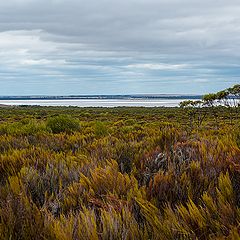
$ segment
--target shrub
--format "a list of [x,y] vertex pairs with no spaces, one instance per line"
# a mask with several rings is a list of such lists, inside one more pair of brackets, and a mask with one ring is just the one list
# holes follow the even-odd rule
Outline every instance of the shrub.
[[235,130],[235,136],[236,142],[238,147],[240,148],[240,132],[239,128]]
[[34,135],[38,133],[42,133],[46,132],[46,127],[44,123],[34,120],[25,119],[19,122],[9,123],[4,123],[0,125],[0,135],[5,135],[3,134],[12,135]]
[[98,121],[98,122],[95,123],[95,135],[98,137],[102,137],[107,135],[108,134],[108,130],[106,124],[103,122]]
[[70,133],[79,130],[80,127],[79,120],[75,118],[71,117],[67,115],[58,115],[60,116],[53,117],[49,119],[48,118],[47,125],[46,123],[48,129],[49,129],[54,133],[58,133],[65,132]]

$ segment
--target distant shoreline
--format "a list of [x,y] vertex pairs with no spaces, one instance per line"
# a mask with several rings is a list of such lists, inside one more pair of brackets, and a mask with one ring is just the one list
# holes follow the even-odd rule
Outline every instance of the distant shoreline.
[[63,100],[80,99],[78,100],[85,99],[103,99],[107,100],[108,99],[127,99],[125,100],[138,99],[201,99],[203,95],[169,95],[165,94],[153,95],[149,95],[145,94],[147,95],[80,95],[60,96],[0,96],[0,100]]
[[105,97],[97,98],[39,98],[23,98],[25,99],[18,98],[6,99],[0,100],[0,104],[16,106],[23,105],[28,105],[51,106],[66,106],[89,107],[175,107],[179,105],[181,101],[188,100],[197,100],[197,98],[187,98],[185,96],[181,98],[179,97],[167,97],[163,98],[159,97],[154,97],[149,98],[143,97],[134,97],[136,98],[128,97],[124,97],[118,98],[120,97],[104,98]]

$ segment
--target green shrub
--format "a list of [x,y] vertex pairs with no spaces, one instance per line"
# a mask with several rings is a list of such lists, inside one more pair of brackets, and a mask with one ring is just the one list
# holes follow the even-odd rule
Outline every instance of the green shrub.
[[79,120],[75,118],[71,117],[67,115],[58,115],[60,116],[53,117],[49,119],[48,120],[46,125],[48,129],[49,129],[54,133],[58,133],[65,132],[70,133],[79,130],[80,126]]
[[239,148],[240,148],[240,132],[239,130],[236,134],[236,142]]
[[4,123],[0,125],[0,135],[5,135],[3,134],[12,135],[34,135],[34,134],[46,132],[46,127],[44,123],[40,122],[38,122],[35,120],[23,119],[25,120],[19,121],[21,122],[8,123]]
[[98,121],[98,122],[95,123],[95,130],[94,128],[95,132],[95,135],[98,137],[102,137],[107,135],[108,133],[108,129],[105,123],[103,122]]

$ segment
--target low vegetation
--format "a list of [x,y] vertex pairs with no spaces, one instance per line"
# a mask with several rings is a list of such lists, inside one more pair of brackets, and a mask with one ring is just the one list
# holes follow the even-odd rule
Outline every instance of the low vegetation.
[[130,239],[240,239],[240,142],[240,110],[237,106],[230,116],[228,107],[218,106],[213,112],[211,107],[204,108],[204,119],[198,119],[199,113],[195,113],[196,117],[189,118],[189,108],[106,108],[42,107],[22,107],[0,108],[0,239],[90,239]]
[[54,133],[58,133],[65,132],[70,133],[75,131],[79,129],[80,127],[80,125],[78,119],[70,117],[69,115],[57,115],[59,116],[52,117],[47,121],[46,126],[49,129]]

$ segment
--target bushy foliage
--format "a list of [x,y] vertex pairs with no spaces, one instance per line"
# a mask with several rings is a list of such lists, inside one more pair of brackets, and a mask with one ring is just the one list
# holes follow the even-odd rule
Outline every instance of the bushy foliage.
[[102,137],[107,135],[108,133],[108,129],[105,123],[98,121],[95,123],[95,135],[98,137]]
[[25,119],[23,120],[25,121],[10,123],[5,123],[1,125],[0,126],[0,134],[15,135],[35,135],[35,134],[47,132],[46,125],[42,122],[38,122],[33,120]]
[[[197,239],[240,239],[240,153],[239,110],[238,107],[230,120],[227,108],[217,108],[218,125],[215,121],[215,117],[210,108],[206,108],[206,116],[200,126],[193,121],[190,132],[188,123],[189,109],[171,108],[135,108],[99,109],[22,107],[13,109],[0,109],[0,239],[52,239],[67,240],[71,239],[102,240],[114,239],[141,240],[150,239],[154,240]],[[81,119],[81,129],[78,123]]]
[[47,124],[47,128],[48,128],[54,133],[68,132],[68,133],[79,130],[80,126],[79,121],[76,119],[68,115],[58,115],[60,116],[52,117],[49,119],[48,120],[46,126]]

